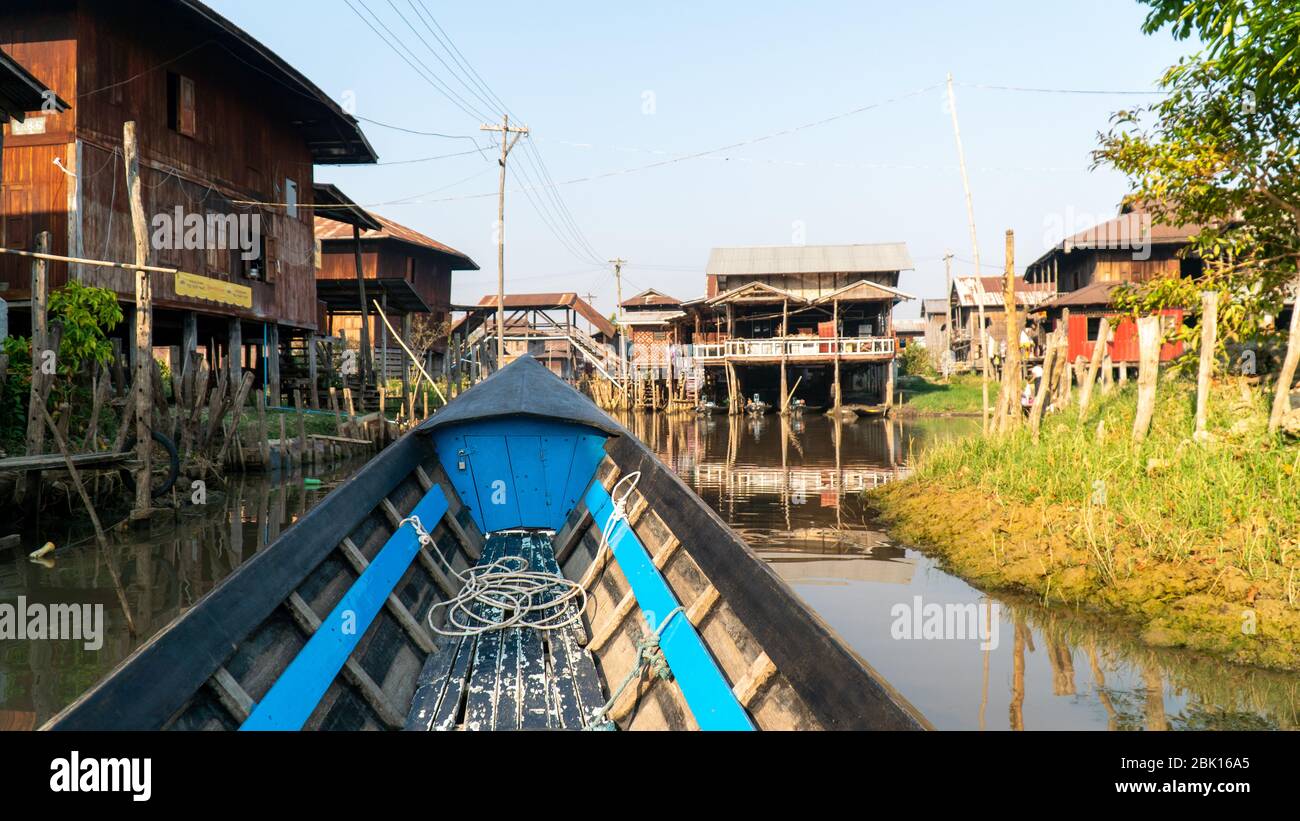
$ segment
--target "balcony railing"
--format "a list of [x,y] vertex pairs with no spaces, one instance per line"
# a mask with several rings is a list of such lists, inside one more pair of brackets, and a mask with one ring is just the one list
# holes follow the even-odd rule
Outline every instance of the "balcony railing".
[[895,340],[891,337],[854,337],[842,338],[797,337],[781,339],[743,339],[712,343],[698,343],[692,346],[693,357],[698,360],[716,360],[727,358],[833,357],[837,355],[844,356],[892,356],[895,351]]

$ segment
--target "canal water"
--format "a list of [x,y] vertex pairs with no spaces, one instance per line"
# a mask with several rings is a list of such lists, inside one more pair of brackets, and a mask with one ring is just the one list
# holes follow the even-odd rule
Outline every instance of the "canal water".
[[[1149,649],[1121,629],[1071,609],[985,595],[944,571],[930,557],[887,538],[863,507],[862,490],[905,477],[911,457],[936,439],[973,434],[979,422],[958,418],[893,421],[860,419],[839,424],[818,413],[805,420],[630,415],[622,420],[684,478],[835,631],[941,729],[1132,729],[1293,728],[1300,724],[1300,677],[1235,668],[1191,653]],[[147,639],[166,626],[359,467],[354,462],[317,474],[322,486],[306,488],[301,477],[235,476],[224,494],[210,493],[208,505],[162,521],[116,545],[109,556],[97,550],[88,527],[73,516],[52,516],[20,549],[0,551],[0,602],[99,603],[105,608],[104,646],[95,652],[74,641],[0,641],[0,730],[36,727],[80,695]],[[996,617],[990,640],[906,638],[898,615],[930,606],[972,606]],[[60,548],[45,565],[29,561],[26,554],[47,539]],[[126,628],[123,600],[137,628],[133,637]]]
[[[225,491],[209,489],[206,505],[155,519],[148,528],[116,541],[109,555],[99,549],[84,516],[45,511],[39,528],[24,535],[24,544],[18,549],[0,551],[0,603],[14,604],[20,595],[30,603],[103,604],[105,628],[102,647],[92,651],[79,641],[0,641],[0,730],[36,728],[103,677],[135,649],[182,614],[227,575],[258,552],[365,462],[353,460],[314,472],[322,485],[307,488],[301,475],[278,476],[253,474],[232,476]],[[30,561],[26,556],[46,541],[53,541],[58,550],[42,563]],[[123,600],[136,629],[133,637],[127,628]]]
[[[760,418],[629,416],[622,420],[740,534],[844,640],[941,729],[1208,729],[1295,728],[1300,722],[1300,676],[1243,669],[1185,651],[1151,649],[1117,626],[1068,608],[987,595],[942,570],[932,558],[891,540],[863,507],[862,490],[905,476],[910,459],[932,441],[978,432],[979,420],[948,418],[896,420],[860,419],[838,424],[822,414],[809,414],[806,420],[785,421],[775,414]],[[965,639],[914,638],[918,610],[926,619],[931,605],[997,616],[986,642],[969,630]],[[934,516],[945,515],[937,501]]]

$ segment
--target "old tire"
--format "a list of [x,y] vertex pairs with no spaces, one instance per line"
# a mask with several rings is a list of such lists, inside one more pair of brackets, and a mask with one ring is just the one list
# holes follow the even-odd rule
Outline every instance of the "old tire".
[[[162,484],[151,490],[151,498],[157,498],[170,491],[179,476],[180,470],[180,460],[175,444],[166,436],[155,430],[152,434],[152,440],[166,451],[168,467],[166,477]],[[131,470],[123,469],[120,472],[125,486],[133,492],[136,488],[135,476]],[[135,450],[138,441],[135,436],[131,436],[125,446],[127,452]]]

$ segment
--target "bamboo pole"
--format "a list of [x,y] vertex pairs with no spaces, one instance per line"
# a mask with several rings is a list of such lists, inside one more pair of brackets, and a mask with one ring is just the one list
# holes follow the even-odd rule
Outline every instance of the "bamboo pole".
[[1195,427],[1195,438],[1203,438],[1207,437],[1208,402],[1217,338],[1218,292],[1203,292],[1202,297],[1202,330],[1200,344]]
[[[108,560],[107,553],[109,549],[107,538],[97,513],[72,458],[65,440],[43,403],[39,408],[45,424],[55,441],[56,446],[63,457],[67,469],[91,520],[97,542]],[[136,633],[136,628],[119,579],[115,578],[117,572],[110,570],[115,579],[118,598],[123,611],[129,632],[133,637]]]

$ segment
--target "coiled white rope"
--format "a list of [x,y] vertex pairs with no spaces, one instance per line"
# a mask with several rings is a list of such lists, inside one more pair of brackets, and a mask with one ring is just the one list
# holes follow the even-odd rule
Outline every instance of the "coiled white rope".
[[[456,595],[433,605],[426,618],[429,628],[444,636],[474,636],[511,627],[528,627],[545,631],[561,629],[579,624],[588,602],[587,591],[607,550],[611,528],[627,518],[627,500],[640,477],[640,472],[632,472],[621,478],[611,492],[612,508],[603,528],[600,545],[583,581],[575,582],[555,573],[532,570],[528,559],[520,556],[507,556],[457,572],[445,558],[418,517],[413,515],[400,521],[398,527],[410,523],[419,540],[461,586]],[[439,611],[445,611],[444,626],[438,626],[435,617]],[[577,608],[568,605],[576,600],[581,600]]]
[[[456,571],[444,557],[417,516],[410,516],[400,522],[399,527],[410,522],[420,542],[425,545],[452,577],[461,582],[461,588],[455,596],[434,604],[426,619],[430,628],[439,634],[447,636],[474,636],[511,627],[529,627],[540,630],[555,630],[577,624],[586,605],[586,593],[579,584],[554,573],[531,570],[529,560],[520,556],[505,556],[487,564],[471,567],[462,572]],[[434,618],[441,609],[446,612],[444,625],[440,627]],[[568,604],[576,599],[581,599],[581,606],[574,608]]]

